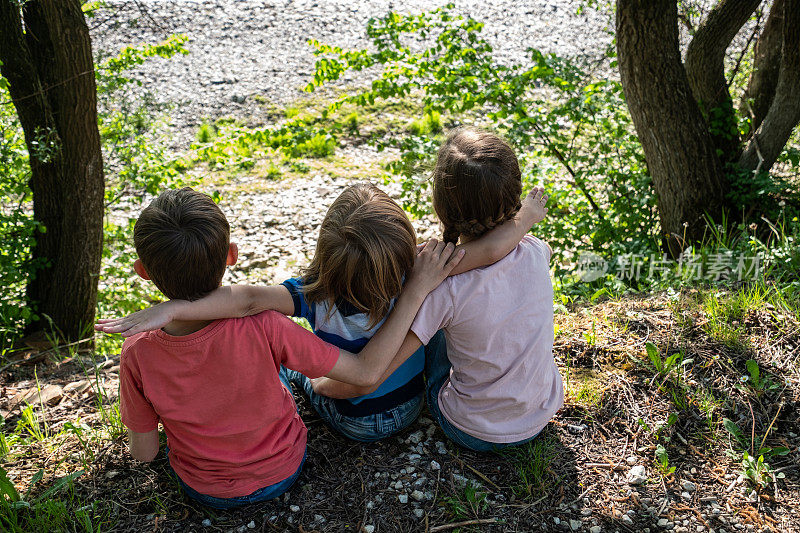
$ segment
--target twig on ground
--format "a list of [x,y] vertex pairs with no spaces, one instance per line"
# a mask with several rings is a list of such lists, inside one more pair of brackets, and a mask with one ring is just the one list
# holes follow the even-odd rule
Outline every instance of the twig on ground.
[[499,520],[495,518],[489,519],[481,519],[471,520],[454,523],[446,524],[434,527],[430,529],[430,532],[433,533],[440,531],[445,531],[447,530],[465,526],[476,525],[495,524],[499,523]]

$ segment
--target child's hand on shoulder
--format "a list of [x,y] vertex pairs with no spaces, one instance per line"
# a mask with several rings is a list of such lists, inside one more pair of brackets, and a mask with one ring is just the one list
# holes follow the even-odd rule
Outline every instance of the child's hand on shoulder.
[[123,318],[109,319],[98,319],[94,329],[106,333],[118,333],[125,337],[129,337],[142,332],[160,329],[170,323],[174,318],[176,309],[184,302],[177,300],[171,300],[131,314]]
[[458,264],[464,256],[465,252],[462,248],[454,253],[455,245],[451,243],[445,243],[431,238],[417,254],[415,262],[409,281],[405,284],[404,292],[411,291],[424,298],[442,282]]
[[523,200],[519,215],[526,222],[531,226],[542,221],[549,211],[545,206],[549,197],[544,194],[544,188],[540,187],[534,187]]

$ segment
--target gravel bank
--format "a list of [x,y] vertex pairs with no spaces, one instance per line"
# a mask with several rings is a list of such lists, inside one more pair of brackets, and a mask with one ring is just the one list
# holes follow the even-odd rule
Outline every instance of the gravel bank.
[[[436,8],[445,2],[429,0],[350,2],[340,0],[254,1],[218,0],[205,1],[109,0],[110,8],[90,21],[95,51],[113,53],[125,46],[156,42],[176,33],[189,35],[189,55],[148,62],[135,73],[143,82],[143,89],[152,92],[159,103],[172,104],[171,119],[183,141],[190,139],[186,134],[204,119],[228,116],[251,119],[258,105],[251,96],[259,95],[268,102],[284,104],[302,95],[300,88],[306,84],[313,70],[315,60],[307,40],[311,38],[343,47],[362,47],[368,44],[365,29],[368,18],[384,15],[389,9],[410,12]],[[555,0],[540,2],[490,2],[486,0],[470,0],[457,3],[456,10],[486,23],[484,33],[493,45],[498,57],[509,62],[524,62],[528,46],[568,56],[598,57],[611,39],[603,30],[606,18],[591,10],[577,15],[579,1]],[[358,83],[357,79],[347,77],[344,83]]]

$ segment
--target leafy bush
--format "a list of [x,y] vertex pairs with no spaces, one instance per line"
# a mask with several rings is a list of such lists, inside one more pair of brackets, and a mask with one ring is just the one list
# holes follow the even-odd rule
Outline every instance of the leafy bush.
[[378,148],[393,147],[400,150],[400,158],[389,166],[390,172],[403,178],[404,204],[410,212],[419,215],[429,212],[427,174],[441,140],[442,115],[449,118],[449,127],[468,122],[491,128],[505,137],[518,150],[527,186],[545,182],[551,195],[551,218],[539,229],[558,250],[573,250],[580,244],[602,253],[639,252],[655,250],[657,223],[654,198],[639,144],[631,126],[619,83],[607,80],[592,81],[577,62],[529,49],[529,62],[523,65],[506,65],[494,59],[491,46],[481,35],[483,23],[452,14],[452,4],[441,9],[414,15],[389,14],[369,21],[367,33],[373,44],[369,49],[347,50],[313,41],[318,58],[313,81],[306,87],[309,91],[340,78],[348,70],[360,71],[374,67],[382,69],[367,89],[343,95],[328,111],[334,111],[346,103],[366,107],[381,99],[391,101],[411,97],[420,99],[426,111],[425,117],[412,122],[401,136],[385,136],[377,140]]
[[[141,83],[128,75],[128,71],[152,57],[169,58],[178,53],[188,53],[183,46],[186,36],[174,36],[161,43],[125,48],[117,55],[96,61],[96,73],[98,104],[98,125],[101,137],[106,176],[105,206],[109,213],[123,198],[135,204],[141,203],[147,194],[155,194],[163,188],[182,183],[180,164],[166,152],[162,125],[157,119],[157,109],[146,95],[139,99],[130,99],[130,85]],[[0,78],[0,158],[0,278],[4,288],[0,301],[0,353],[11,345],[34,316],[34,311],[26,304],[25,289],[27,282],[40,266],[31,260],[31,249],[35,244],[36,233],[45,229],[32,219],[32,196],[28,183],[30,172],[27,149],[22,131],[8,93],[6,79]],[[140,308],[143,294],[137,284],[129,281],[130,265],[135,257],[132,252],[132,222],[130,218],[106,217],[101,290],[98,301],[101,310],[110,305],[129,311]]]
[[25,288],[29,279],[41,265],[35,264],[31,257],[31,248],[34,244],[36,233],[44,229],[32,217],[27,207],[33,199],[28,184],[30,176],[27,150],[23,134],[8,92],[6,79],[0,77],[0,151],[0,284],[4,288],[0,300],[0,354],[34,316],[33,312],[25,303]]

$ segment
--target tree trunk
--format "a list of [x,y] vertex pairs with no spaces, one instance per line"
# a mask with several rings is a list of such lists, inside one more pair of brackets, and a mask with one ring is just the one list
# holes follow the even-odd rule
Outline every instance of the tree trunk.
[[761,0],[721,0],[712,10],[698,29],[688,46],[685,64],[687,76],[695,99],[704,111],[715,146],[719,151],[723,162],[733,161],[740,156],[740,144],[737,121],[725,76],[724,65],[726,51],[732,40],[761,2]]
[[783,39],[780,67],[774,98],[764,119],[746,147],[739,161],[741,167],[748,170],[766,172],[771,169],[791,135],[792,131],[800,122],[800,0],[785,0],[784,10]]
[[705,121],[693,97],[679,51],[676,2],[672,0],[617,0],[616,30],[620,75],[627,101],[658,197],[658,207],[664,239],[665,250],[674,257],[690,242],[698,242],[703,238],[706,227],[705,214],[720,221],[725,204],[726,179]]
[[[37,235],[32,258],[45,260],[46,266],[35,274],[27,289],[29,301],[35,305],[37,313],[51,320],[59,337],[70,340],[80,339],[89,329],[94,319],[102,247],[104,183],[100,139],[97,124],[95,79],[89,34],[79,0],[33,0],[23,4],[22,14],[18,3],[13,0],[0,0],[0,57],[3,75],[9,80],[9,90],[24,130],[30,157],[34,218],[45,226],[46,231]],[[48,321],[44,318],[32,328],[47,327]]]
[[783,36],[784,6],[784,0],[775,0],[770,10],[768,17],[754,49],[753,70],[740,106],[740,114],[745,117],[751,117],[751,128],[747,138],[749,139],[761,124],[769,109],[774,97],[780,70]]

